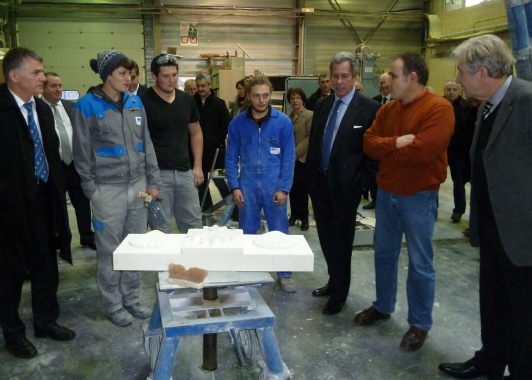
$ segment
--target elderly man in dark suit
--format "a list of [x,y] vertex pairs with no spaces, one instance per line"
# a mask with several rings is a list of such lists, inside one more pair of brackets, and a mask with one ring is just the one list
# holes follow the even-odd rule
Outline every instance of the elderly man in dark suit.
[[81,246],[87,246],[96,251],[94,239],[94,233],[91,228],[91,209],[89,199],[85,196],[81,187],[81,179],[74,166],[72,151],[72,145],[73,127],[71,122],[70,113],[74,103],[67,100],[61,100],[62,94],[62,81],[58,74],[53,72],[45,72],[46,81],[43,90],[42,100],[50,106],[54,114],[56,129],[60,143],[60,153],[63,169],[67,183],[67,190],[71,201],[75,211]]
[[[480,107],[470,154],[472,167],[471,190],[470,237],[472,245],[480,247],[480,315],[482,348],[469,360],[463,363],[444,363],[439,366],[440,370],[456,378],[469,379],[483,376],[501,379],[508,365],[510,375],[503,378],[515,380],[532,379],[532,236],[530,230],[532,216],[532,84],[512,76],[514,60],[511,52],[501,39],[493,35],[485,35],[468,39],[454,50],[457,60],[458,71],[456,82],[461,84],[467,96],[484,101]],[[510,183],[512,191],[507,191]]]
[[371,126],[380,105],[373,100],[360,95],[355,90],[355,83],[359,78],[359,71],[357,62],[353,54],[342,52],[335,55],[330,62],[330,71],[335,93],[319,100],[315,108],[310,137],[306,173],[308,190],[312,203],[321,247],[328,266],[329,280],[327,284],[313,291],[313,296],[331,296],[323,309],[323,314],[338,314],[344,306],[349,291],[351,274],[351,261],[356,215],[362,193],[362,181],[369,158],[363,154],[362,145],[364,132]]
[[65,196],[65,185],[59,153],[59,141],[54,129],[54,118],[51,110],[45,103],[34,95],[42,93],[44,80],[42,58],[29,49],[18,47],[10,50],[3,59],[3,72],[8,84],[0,84],[0,140],[3,144],[0,160],[0,212],[3,222],[0,233],[0,323],[8,352],[17,358],[34,358],[38,351],[26,337],[26,327],[18,312],[25,275],[30,274],[34,333],[36,337],[49,337],[55,340],[67,341],[75,338],[75,333],[68,328],[58,325],[56,321],[60,313],[57,295],[59,279],[55,245],[61,249],[62,256],[71,263],[70,241],[71,235],[68,224]]

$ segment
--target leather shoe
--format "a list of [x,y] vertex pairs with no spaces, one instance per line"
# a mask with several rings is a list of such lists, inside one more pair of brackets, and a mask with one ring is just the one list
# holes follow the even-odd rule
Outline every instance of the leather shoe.
[[57,341],[69,341],[74,339],[76,335],[75,332],[63,326],[59,326],[55,321],[50,327],[43,331],[35,330],[35,336],[41,338],[49,337],[50,338]]
[[30,359],[36,357],[38,353],[37,349],[35,347],[26,337],[23,337],[12,342],[6,342],[6,347],[9,353],[15,357],[20,358],[26,359]]
[[322,314],[329,315],[333,315],[339,313],[342,309],[345,304],[345,301],[329,300],[322,311]]
[[416,326],[411,326],[407,332],[404,335],[400,344],[400,349],[406,352],[413,352],[419,350],[423,345],[428,335],[428,331],[423,330]]
[[354,323],[359,326],[369,326],[373,324],[379,320],[386,320],[390,318],[390,314],[384,314],[378,311],[375,307],[372,306],[362,311],[354,317]]
[[315,289],[312,293],[312,295],[318,297],[329,296],[331,293],[328,282],[325,286]]
[[294,226],[296,222],[298,219],[295,217],[290,216],[289,221],[289,226]]
[[309,222],[307,221],[305,222],[301,222],[301,228],[300,226],[301,231],[307,231],[309,228]]
[[460,379],[474,379],[483,376],[490,380],[501,379],[503,378],[500,376],[491,376],[481,371],[472,364],[471,359],[463,363],[460,362],[456,363],[441,363],[438,367],[439,370],[453,377]]
[[375,201],[373,200],[368,204],[364,205],[362,208],[365,210],[370,210],[375,209]]

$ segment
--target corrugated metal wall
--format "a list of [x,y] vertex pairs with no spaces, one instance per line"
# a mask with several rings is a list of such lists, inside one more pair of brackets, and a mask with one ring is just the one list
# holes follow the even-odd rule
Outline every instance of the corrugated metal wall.
[[[184,56],[180,63],[180,75],[186,75],[193,76],[207,68],[207,60],[200,57],[200,53],[227,54],[234,55],[236,50],[238,56],[242,57],[243,53],[238,44],[254,58],[246,57],[245,70],[248,75],[257,70],[269,74],[290,74],[294,73],[295,57],[294,48],[295,42],[294,19],[278,18],[259,19],[255,17],[237,16],[209,17],[201,16],[195,17],[161,16],[160,24],[161,28],[161,49],[166,51],[169,46],[177,47],[177,54]],[[190,22],[196,26],[198,34],[198,46],[181,46],[179,35],[180,23]]]
[[[240,9],[265,8],[263,17],[240,15],[224,15],[206,14],[190,15],[191,10],[187,8],[187,15],[180,15],[178,10],[173,10],[171,15],[160,16],[161,50],[166,50],[169,46],[177,47],[177,54],[185,56],[180,65],[180,75],[194,75],[208,67],[207,60],[199,58],[201,53],[224,53],[243,55],[238,43],[254,58],[246,58],[246,74],[250,74],[257,70],[268,74],[291,75],[296,73],[298,26],[303,14],[290,13],[285,11],[295,8],[297,1],[274,0],[259,4],[255,1],[218,0],[194,2],[197,7],[212,7],[212,12],[218,9],[221,14],[231,8]],[[378,52],[381,56],[377,61],[377,70],[386,70],[388,66],[388,59],[399,51],[406,50],[421,51],[424,28],[421,14],[416,20],[402,20],[401,15],[419,13],[424,2],[419,0],[379,1],[346,1],[310,0],[298,3],[314,9],[316,14],[305,17],[303,24],[303,33],[304,37],[301,55],[304,59],[302,75],[312,75],[327,70],[329,60],[336,52],[343,51],[354,52],[361,39],[367,43],[369,52]],[[198,46],[181,46],[179,38],[179,25],[188,21],[196,25],[198,32]],[[193,2],[186,1],[171,0],[165,2],[165,6],[186,6]],[[383,22],[376,14],[391,9],[392,18]],[[347,18],[343,20],[336,16],[341,11],[346,12]],[[349,12],[363,12],[366,16]]]

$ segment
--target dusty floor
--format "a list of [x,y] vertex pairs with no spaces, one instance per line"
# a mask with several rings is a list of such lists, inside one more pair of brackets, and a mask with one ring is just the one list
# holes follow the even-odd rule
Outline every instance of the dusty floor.
[[[357,247],[353,253],[351,291],[346,305],[339,315],[327,316],[320,314],[326,300],[311,297],[311,291],[327,282],[325,262],[321,253],[315,227],[303,233],[315,254],[314,272],[294,274],[298,292],[286,295],[274,283],[258,289],[276,317],[275,333],[283,360],[293,374],[292,379],[325,380],[372,379],[419,379],[448,378],[437,370],[437,365],[444,361],[461,361],[469,358],[479,346],[478,285],[478,251],[471,248],[461,232],[467,225],[467,215],[459,224],[452,224],[449,218],[452,212],[452,185],[449,179],[442,187],[440,194],[440,204],[434,239],[437,280],[433,327],[423,349],[414,353],[403,353],[398,347],[402,336],[408,328],[406,319],[407,309],[405,289],[407,258],[406,249],[401,256],[397,308],[390,320],[373,327],[359,328],[352,323],[355,313],[370,305],[375,295],[372,246]],[[116,327],[106,319],[95,283],[96,252],[80,248],[73,208],[69,206],[73,234],[74,266],[61,262],[59,298],[62,312],[59,323],[72,328],[77,334],[75,341],[63,343],[47,339],[36,339],[33,335],[29,297],[30,285],[25,286],[20,312],[28,327],[27,337],[38,347],[39,355],[33,360],[16,359],[7,353],[2,338],[0,338],[0,379],[94,379],[125,380],[146,379],[151,369],[143,345],[143,328],[147,321],[136,320],[133,325],[125,328]],[[227,333],[218,336],[218,370],[211,372],[202,371],[202,336],[191,336],[181,339],[173,371],[173,380],[234,379],[257,379],[260,371],[256,361],[263,358],[257,343],[251,345],[253,354],[244,367],[240,367]],[[144,272],[142,276],[143,304],[154,305],[157,273]],[[290,228],[293,235],[302,233],[297,225]],[[364,211],[361,206],[360,211],[365,216],[374,217],[373,211]]]

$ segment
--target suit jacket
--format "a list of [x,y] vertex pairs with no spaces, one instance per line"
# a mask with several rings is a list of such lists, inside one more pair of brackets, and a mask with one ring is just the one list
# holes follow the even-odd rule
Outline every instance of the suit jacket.
[[[371,125],[381,104],[373,100],[355,93],[340,123],[331,151],[327,175],[330,192],[335,195],[332,201],[336,211],[356,212],[362,190],[363,177],[367,176],[365,172],[371,160],[363,152],[362,146],[364,133]],[[317,101],[314,113],[307,156],[306,181],[308,194],[312,197],[316,195],[316,182],[317,178],[324,132],[329,114],[335,101],[335,95],[331,94]]]
[[[3,222],[0,231],[0,265],[6,266],[13,271],[24,271],[26,267],[26,252],[33,250],[33,242],[37,239],[32,227],[31,216],[34,211],[32,206],[35,195],[35,178],[33,142],[26,122],[14,98],[8,89],[6,84],[0,84],[0,140],[4,144],[0,157],[0,212]],[[60,256],[71,263],[71,233],[69,228],[65,194],[66,186],[59,151],[59,139],[55,131],[54,116],[49,106],[40,99],[35,98],[37,112],[44,150],[48,165],[52,196],[50,200],[53,209],[54,229],[56,237],[56,245],[61,251]]]
[[[499,107],[489,139],[483,155],[483,161],[487,179],[489,195],[500,239],[509,258],[516,266],[532,266],[532,236],[530,229],[532,222],[532,83],[514,77]],[[470,241],[473,246],[479,246],[479,215],[478,204],[472,188],[471,195],[470,226]],[[482,118],[478,117],[476,125],[470,155],[472,163],[477,147],[479,130]],[[484,105],[478,110],[481,116]]]

